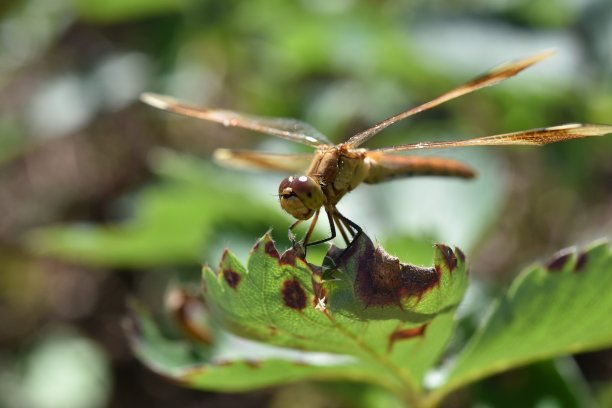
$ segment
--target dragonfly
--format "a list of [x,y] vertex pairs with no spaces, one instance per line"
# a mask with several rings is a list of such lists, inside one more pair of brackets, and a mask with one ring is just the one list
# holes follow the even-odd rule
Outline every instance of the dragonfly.
[[[310,146],[315,149],[313,153],[282,154],[257,151],[220,148],[214,151],[213,156],[216,161],[229,167],[279,171],[292,174],[281,181],[278,190],[279,206],[297,220],[290,225],[288,232],[290,240],[296,245],[294,229],[304,221],[312,220],[300,244],[305,248],[335,239],[338,230],[348,246],[362,230],[358,225],[340,213],[336,206],[344,196],[362,183],[375,184],[399,178],[417,176],[444,176],[468,179],[475,177],[476,173],[470,166],[450,158],[409,155],[398,155],[399,152],[478,146],[532,145],[537,146],[572,139],[612,134],[612,126],[606,125],[573,123],[453,141],[429,141],[372,149],[359,147],[387,127],[411,116],[480,89],[496,84],[551,56],[555,51],[546,51],[526,58],[505,63],[427,102],[387,118],[352,136],[342,143],[333,145],[323,134],[307,123],[294,119],[262,117],[229,110],[215,109],[192,105],[167,96],[147,92],[141,95],[142,101],[156,108],[182,115],[219,123],[227,127],[237,127],[271,135]],[[322,209],[326,212],[331,234],[323,239],[311,241],[312,234]]]

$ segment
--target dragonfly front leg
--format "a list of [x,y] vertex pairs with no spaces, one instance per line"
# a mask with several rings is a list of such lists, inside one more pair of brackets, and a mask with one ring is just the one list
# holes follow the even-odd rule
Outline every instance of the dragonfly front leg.
[[310,238],[318,220],[320,209],[318,209],[314,214],[313,218],[303,240],[303,245],[306,246]]
[[330,209],[326,208],[325,210],[327,215],[329,224],[331,229],[331,234],[329,237],[313,242],[303,244],[306,246],[311,246],[316,245],[327,242],[335,238],[336,236],[336,230],[334,224],[333,218],[332,217],[334,212],[333,209]]

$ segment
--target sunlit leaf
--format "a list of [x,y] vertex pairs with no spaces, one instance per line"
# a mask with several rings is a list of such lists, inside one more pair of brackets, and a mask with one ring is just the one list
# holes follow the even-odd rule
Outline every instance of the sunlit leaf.
[[440,394],[463,385],[511,368],[561,355],[605,348],[612,346],[612,297],[608,296],[612,284],[612,254],[608,243],[600,243],[580,252],[562,251],[546,264],[530,268],[518,277],[507,293],[495,306],[488,319],[460,354],[450,373],[446,384],[436,393]]
[[[265,235],[254,247],[245,268],[230,252],[226,252],[216,272],[208,267],[204,269],[204,296],[212,318],[233,336],[226,333],[209,347],[205,358],[167,344],[144,314],[140,314],[135,344],[141,357],[158,371],[192,387],[208,389],[246,389],[301,379],[330,379],[368,382],[381,385],[408,399],[420,389],[424,374],[437,360],[452,330],[454,311],[468,283],[463,253],[441,245],[435,246],[434,267],[428,268],[404,264],[375,246],[363,233],[345,252],[333,247],[328,254],[327,264],[333,269],[324,270],[307,263],[292,250],[279,255],[269,235]],[[223,350],[232,350],[233,356],[220,357]],[[267,348],[253,341],[267,343]],[[324,275],[332,278],[324,281]]]

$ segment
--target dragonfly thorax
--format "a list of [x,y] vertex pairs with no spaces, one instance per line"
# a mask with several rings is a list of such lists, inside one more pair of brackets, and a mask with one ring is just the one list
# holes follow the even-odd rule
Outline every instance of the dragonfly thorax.
[[313,178],[306,176],[291,176],[284,179],[279,186],[279,200],[282,208],[298,220],[305,220],[310,218],[325,203],[326,199],[324,194],[319,184]]

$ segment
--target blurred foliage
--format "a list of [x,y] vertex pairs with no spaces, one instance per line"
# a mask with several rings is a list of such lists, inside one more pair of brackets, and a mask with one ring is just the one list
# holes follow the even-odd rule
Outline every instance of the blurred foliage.
[[[32,236],[30,246],[34,250],[87,264],[102,266],[149,267],[164,265],[196,264],[202,257],[202,252],[206,253],[206,246],[214,242],[216,236],[234,231],[259,231],[274,226],[283,231],[287,221],[272,205],[255,196],[249,196],[241,186],[245,179],[230,176],[213,167],[166,152],[159,154],[152,170],[161,177],[160,182],[139,193],[139,197],[133,204],[136,213],[133,219],[115,226],[76,225],[68,227],[45,228]],[[244,218],[245,202],[247,211],[252,211],[255,216]]]
[[[557,57],[504,84],[463,98],[388,129],[369,143],[373,147],[420,140],[460,138],[570,122],[612,123],[611,3],[604,0],[437,1],[417,2],[378,1],[186,0],[3,0],[0,5],[0,253],[4,272],[0,276],[0,389],[26,381],[15,375],[13,359],[40,355],[26,345],[52,334],[40,327],[68,327],[105,348],[110,370],[106,392],[110,406],[152,406],[232,403],[249,406],[275,401],[275,393],[217,397],[183,391],[146,372],[135,363],[118,326],[127,292],[148,300],[157,299],[167,280],[199,280],[193,264],[213,261],[227,244],[245,254],[251,242],[271,226],[279,246],[284,246],[289,217],[281,213],[274,196],[279,179],[237,174],[206,164],[214,147],[242,147],[293,152],[298,146],[157,112],[136,102],[141,91],[156,91],[199,103],[263,115],[294,117],[309,122],[336,141],[402,109],[424,101],[501,62],[556,47]],[[471,253],[473,277],[483,280],[482,299],[472,304],[474,314],[480,314],[489,297],[522,266],[558,248],[612,234],[612,136],[595,140],[573,141],[539,149],[519,148],[440,152],[472,163],[481,176],[475,183],[421,179],[360,188],[343,199],[341,210],[401,258],[428,264],[432,240],[457,245]],[[605,403],[611,392],[588,379],[589,363],[579,367]],[[18,395],[11,401],[1,392],[0,406],[26,406]],[[484,397],[476,391],[463,395],[467,405]],[[467,337],[474,329],[468,314],[462,322]],[[159,146],[182,153],[148,154]],[[309,254],[314,262],[322,258],[323,248]],[[378,393],[364,391],[374,402]],[[316,232],[322,237],[328,232],[324,226]],[[530,378],[528,372],[517,372],[517,377]],[[610,371],[596,378],[612,378]]]
[[180,12],[185,5],[186,0],[109,0],[105,1],[89,0],[71,0],[74,6],[76,11],[84,20],[102,23],[113,23],[134,20],[172,12]]

